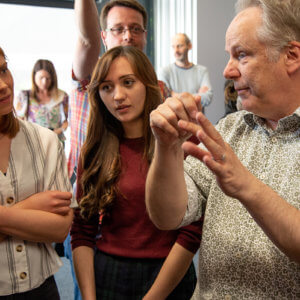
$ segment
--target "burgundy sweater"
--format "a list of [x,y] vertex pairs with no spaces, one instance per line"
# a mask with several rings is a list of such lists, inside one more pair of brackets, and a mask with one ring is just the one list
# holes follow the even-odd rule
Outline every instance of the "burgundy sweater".
[[[119,193],[115,201],[112,209],[110,215],[104,218],[99,231],[99,214],[86,221],[80,216],[79,209],[75,210],[75,215],[71,230],[72,242],[72,249],[81,246],[96,247],[100,250],[108,254],[125,257],[136,258],[165,258],[175,242],[192,252],[195,253],[199,247],[201,237],[202,221],[195,222],[178,230],[162,231],[156,228],[148,217],[145,204],[145,184],[148,167],[148,163],[142,159],[143,143],[143,138],[136,139],[125,139],[120,142],[120,150],[122,170],[118,183]],[[77,200],[80,201],[82,190],[79,185],[77,188]],[[78,180],[80,180],[82,172],[81,166],[79,164],[78,173]]]

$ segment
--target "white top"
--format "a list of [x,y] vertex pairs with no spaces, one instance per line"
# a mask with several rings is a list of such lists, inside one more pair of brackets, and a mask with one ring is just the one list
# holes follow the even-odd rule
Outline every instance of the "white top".
[[[72,191],[71,185],[68,177],[66,160],[62,144],[55,133],[47,129],[35,124],[20,120],[20,130],[15,138],[11,141],[11,150],[8,169],[6,176],[0,171],[0,205],[5,206],[11,206],[18,202],[23,200],[33,194],[48,190]],[[8,295],[27,291],[35,288],[39,286],[50,276],[57,272],[62,263],[52,246],[51,243],[39,243],[20,240],[10,236],[8,239],[0,243],[0,295]],[[72,200],[71,208],[76,206],[76,202]]]

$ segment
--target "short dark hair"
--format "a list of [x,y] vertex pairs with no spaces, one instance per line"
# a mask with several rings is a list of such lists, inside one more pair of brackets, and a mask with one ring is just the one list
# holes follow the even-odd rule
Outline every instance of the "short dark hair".
[[138,1],[134,0],[111,0],[105,4],[101,10],[100,15],[100,22],[101,30],[105,30],[107,26],[107,16],[109,12],[112,8],[116,6],[123,7],[127,7],[135,10],[142,14],[143,18],[143,25],[145,30],[147,28],[147,24],[148,18],[147,13],[145,9]]

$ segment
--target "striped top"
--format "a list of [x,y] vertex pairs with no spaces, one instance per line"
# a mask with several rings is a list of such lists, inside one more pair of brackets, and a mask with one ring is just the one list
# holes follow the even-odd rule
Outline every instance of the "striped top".
[[[49,190],[71,191],[71,186],[68,178],[66,161],[62,145],[56,134],[47,129],[35,124],[20,120],[20,130],[15,138],[11,141],[11,150],[8,169],[6,176],[0,171],[0,205],[9,207],[33,194]],[[0,295],[6,295],[23,292],[33,289],[41,285],[47,278],[55,273],[62,264],[58,256],[50,243],[38,243],[21,240],[13,237],[10,237],[0,243]],[[71,206],[75,206],[74,200]]]

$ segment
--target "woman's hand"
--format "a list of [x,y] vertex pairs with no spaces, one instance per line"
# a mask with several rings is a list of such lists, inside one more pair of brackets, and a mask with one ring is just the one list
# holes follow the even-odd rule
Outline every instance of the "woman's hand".
[[41,193],[34,194],[26,199],[15,204],[14,207],[18,208],[29,209],[40,210],[49,212],[64,216],[68,214],[71,209],[70,208],[72,194],[69,192],[51,191],[39,192]]

